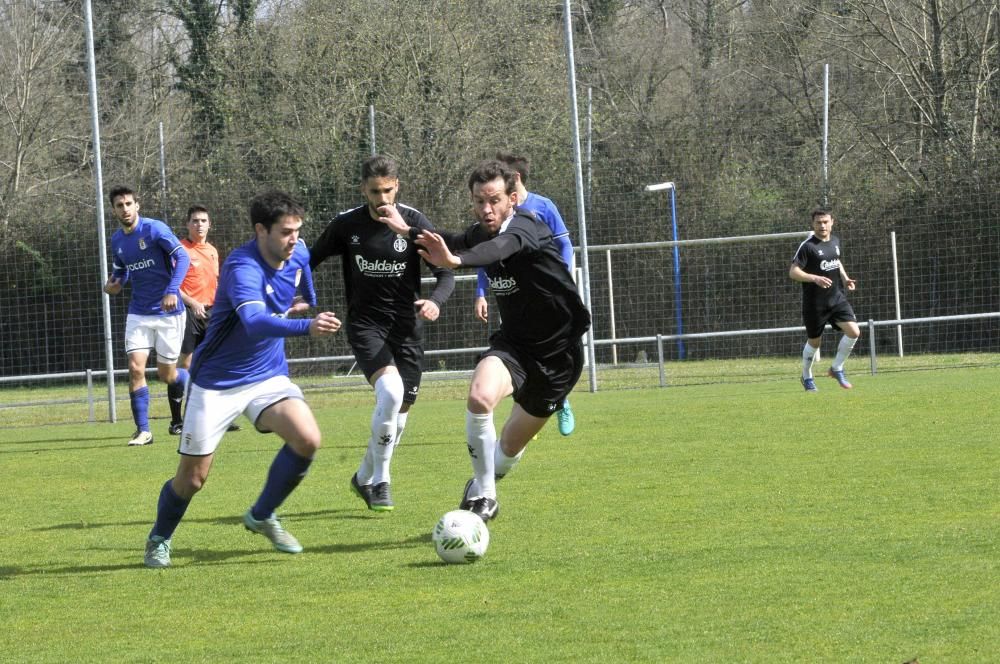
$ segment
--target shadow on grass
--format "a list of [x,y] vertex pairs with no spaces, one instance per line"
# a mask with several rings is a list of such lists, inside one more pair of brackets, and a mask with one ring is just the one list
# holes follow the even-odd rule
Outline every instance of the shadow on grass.
[[[85,529],[106,528],[110,527],[114,528],[140,526],[152,526],[154,519],[152,513],[150,519],[139,521],[73,522],[39,527],[31,530],[38,532]],[[376,517],[374,513],[370,515],[364,513],[356,514],[357,510],[338,509],[283,514],[292,521],[334,517],[347,519]],[[243,522],[242,514],[222,517],[184,518],[181,523],[194,523],[225,526],[242,526]]]
[[[44,452],[62,452],[74,450],[84,450],[106,448],[119,446],[126,447],[124,438],[105,436],[92,436],[88,437],[75,437],[21,440],[12,440],[0,442],[0,454],[32,454]],[[46,447],[38,448],[37,445],[57,444],[62,443],[68,444],[55,447]],[[89,441],[99,442],[104,444],[84,445],[78,445],[78,443],[85,443]]]
[[[172,551],[172,567],[185,568],[190,565],[269,564],[282,564],[283,559],[296,557],[278,552],[267,546],[265,540],[260,538],[261,547],[250,549],[243,548],[218,551],[203,551],[184,549]],[[116,564],[76,565],[57,567],[0,567],[0,581],[12,579],[16,577],[95,574],[128,570],[143,569],[141,548],[137,547],[130,555],[130,561]],[[307,546],[303,555],[330,555],[356,553],[377,550],[408,548],[427,545],[431,540],[430,533],[423,533],[396,541],[372,541],[349,543],[334,543],[317,546]],[[249,560],[247,559],[266,555],[267,559]],[[429,566],[421,564],[410,567]],[[205,520],[214,523],[218,521]]]

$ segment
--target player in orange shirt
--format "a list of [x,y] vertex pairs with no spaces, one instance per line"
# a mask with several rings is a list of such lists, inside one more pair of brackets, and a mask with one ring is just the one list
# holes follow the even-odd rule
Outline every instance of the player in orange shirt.
[[[201,205],[192,205],[187,212],[187,238],[180,240],[191,260],[191,264],[180,289],[181,297],[187,309],[187,321],[178,364],[182,368],[190,368],[192,353],[205,337],[210,311],[215,299],[219,276],[220,262],[217,249],[206,240],[212,223],[207,208]],[[176,435],[181,434],[182,422],[170,424],[170,433]],[[232,431],[239,430],[239,426],[233,423],[228,430]],[[168,396],[182,400],[184,394]]]

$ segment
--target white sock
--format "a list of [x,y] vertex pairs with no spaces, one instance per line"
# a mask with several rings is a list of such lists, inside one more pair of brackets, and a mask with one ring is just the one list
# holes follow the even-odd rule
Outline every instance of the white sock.
[[372,482],[374,470],[374,462],[372,453],[370,440],[364,456],[357,472],[358,481],[362,486],[371,484]]
[[807,342],[804,347],[802,352],[803,368],[802,377],[805,379],[813,379],[813,365],[819,358],[819,348],[815,348]]
[[371,422],[371,436],[369,443],[373,464],[372,483],[377,484],[391,481],[389,468],[397,431],[397,418],[402,405],[404,390],[402,380],[398,373],[389,372],[382,375],[374,385],[376,400]]
[[485,497],[496,499],[496,492],[494,475],[495,471],[495,450],[497,446],[497,438],[492,413],[482,414],[477,414],[467,411],[466,416],[466,426],[468,446],[475,479],[474,493],[469,494],[474,497]]
[[397,417],[396,422],[396,436],[395,445],[398,446],[401,440],[405,427],[408,416],[408,411],[406,412],[400,412]]
[[843,371],[844,364],[857,341],[857,338],[851,338],[844,334],[838,345],[838,349],[831,368],[835,371]]
[[512,457],[508,456],[503,452],[501,444],[498,443],[495,448],[494,461],[495,470],[494,473],[497,479],[501,478],[510,473],[517,464],[523,455],[526,448],[524,448],[516,455]]

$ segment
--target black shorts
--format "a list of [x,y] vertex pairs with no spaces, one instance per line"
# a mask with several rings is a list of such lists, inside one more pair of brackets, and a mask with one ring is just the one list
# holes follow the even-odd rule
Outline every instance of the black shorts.
[[395,328],[386,329],[364,326],[348,326],[348,340],[358,365],[368,380],[378,371],[388,366],[395,366],[403,380],[404,388],[404,403],[413,404],[416,400],[422,376],[422,366],[423,350],[419,324],[407,333]]
[[528,413],[536,417],[547,418],[561,408],[565,400],[581,376],[584,356],[582,342],[578,340],[570,345],[565,351],[551,354],[542,359],[536,358],[522,351],[499,336],[493,336],[489,349],[482,354],[480,359],[490,356],[499,357],[510,373],[514,390],[512,399]]
[[[189,354],[193,353],[196,347],[204,340],[207,329],[208,322],[208,318],[202,319],[196,317],[189,306],[186,312],[186,322],[185,331],[181,347],[181,354]],[[210,313],[211,307],[206,307],[206,313]]]
[[808,338],[814,339],[822,336],[825,327],[828,323],[836,327],[837,322],[856,322],[855,314],[849,302],[845,299],[831,307],[819,310],[808,308],[803,308],[803,318]]

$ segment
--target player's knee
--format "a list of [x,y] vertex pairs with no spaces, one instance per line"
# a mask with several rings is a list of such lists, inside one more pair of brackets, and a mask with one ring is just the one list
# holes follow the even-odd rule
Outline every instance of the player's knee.
[[492,398],[481,390],[471,389],[467,399],[467,408],[469,412],[477,414],[485,414],[493,411],[494,405]]
[[399,411],[402,406],[405,392],[404,385],[402,378],[398,373],[392,372],[387,372],[380,377],[375,383],[374,387],[376,396],[376,402],[379,408],[388,408],[394,411]]
[[173,484],[175,492],[183,499],[189,500],[204,487],[204,485],[207,480],[207,474],[197,471],[181,474],[176,477]]
[[307,458],[313,458],[321,446],[321,432],[316,428],[315,430],[297,432],[296,436],[286,441],[293,451],[300,456]]

